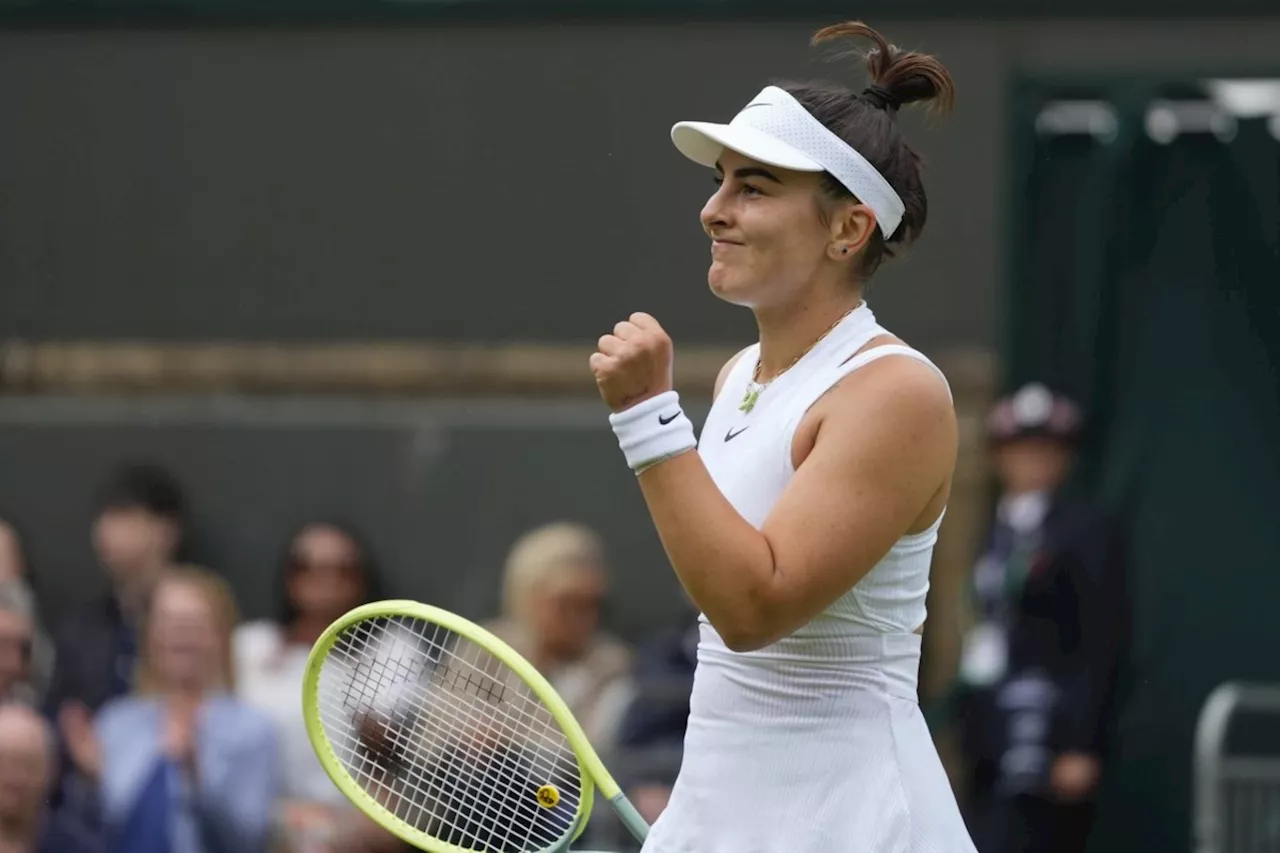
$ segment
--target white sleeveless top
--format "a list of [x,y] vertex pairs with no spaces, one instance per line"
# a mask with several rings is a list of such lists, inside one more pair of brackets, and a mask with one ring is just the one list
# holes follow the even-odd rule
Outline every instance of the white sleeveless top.
[[[643,848],[644,853],[849,853],[974,853],[918,705],[916,689],[921,639],[915,632],[924,622],[929,570],[941,517],[925,531],[900,538],[880,562],[852,588],[808,624],[770,646],[743,654],[730,651],[704,616],[700,616],[700,645],[682,768],[669,803]],[[791,452],[795,430],[811,406],[845,375],[879,358],[901,355],[933,365],[919,352],[900,345],[875,346],[858,354],[872,339],[886,334],[864,302],[787,371],[768,385],[749,414],[738,410],[755,367],[759,345],[746,349],[729,373],[702,430],[698,451],[719,489],[745,519],[759,529],[794,474]]]

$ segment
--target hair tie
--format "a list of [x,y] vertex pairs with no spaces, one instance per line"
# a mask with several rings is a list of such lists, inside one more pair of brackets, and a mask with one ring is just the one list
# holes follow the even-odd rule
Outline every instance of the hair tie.
[[892,112],[897,111],[900,106],[899,100],[893,96],[889,90],[878,84],[874,84],[865,88],[861,94],[864,98],[880,109]]

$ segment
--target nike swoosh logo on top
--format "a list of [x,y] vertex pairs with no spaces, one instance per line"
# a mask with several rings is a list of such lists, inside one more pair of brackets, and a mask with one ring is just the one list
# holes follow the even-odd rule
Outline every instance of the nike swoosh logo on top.
[[731,428],[726,434],[724,441],[727,442],[749,429],[749,426],[740,429],[735,432]]
[[670,423],[674,420],[681,414],[681,410],[677,410],[677,412],[665,418],[660,415],[658,419],[660,424],[664,426]]

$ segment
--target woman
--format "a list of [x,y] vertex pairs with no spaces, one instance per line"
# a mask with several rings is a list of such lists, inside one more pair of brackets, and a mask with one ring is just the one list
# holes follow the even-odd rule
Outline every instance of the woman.
[[580,524],[557,522],[531,530],[517,540],[506,559],[503,592],[503,617],[487,626],[524,655],[555,686],[598,749],[613,747],[621,719],[631,698],[631,651],[619,640],[598,628],[600,611],[607,587],[603,544],[594,531]]
[[40,619],[40,604],[24,539],[12,523],[0,516],[0,583],[7,593],[2,597],[6,603],[0,609],[7,613],[25,613],[26,633],[30,635],[23,651],[26,699],[39,703],[48,686],[52,674],[54,659],[54,647]]
[[289,536],[278,571],[279,610],[275,618],[247,623],[236,631],[236,675],[240,697],[269,716],[274,722],[282,753],[282,802],[279,809],[279,822],[288,848],[298,850],[351,849],[355,842],[343,834],[367,834],[369,825],[349,804],[321,767],[306,732],[300,699],[305,668],[312,647],[330,623],[355,606],[382,597],[378,572],[371,552],[354,528],[339,522],[326,520],[308,522]]
[[277,748],[269,720],[232,697],[231,633],[237,617],[231,593],[222,579],[202,569],[183,567],[166,572],[154,589],[146,620],[138,681],[139,695],[113,700],[98,713],[95,738],[68,744],[78,755],[78,765],[96,767],[111,850],[139,853],[267,853],[277,787]]
[[728,125],[684,121],[671,131],[678,150],[714,170],[719,187],[700,213],[711,244],[710,288],[723,300],[753,309],[760,339],[724,365],[699,443],[672,387],[672,343],[654,318],[638,313],[601,338],[590,363],[625,457],[633,468],[672,566],[701,613],[701,638],[682,767],[668,804],[645,844],[644,853],[830,853],[849,850],[972,853],[973,848],[917,703],[916,684],[931,555],[948,498],[957,448],[957,427],[948,387],[937,367],[879,326],[862,297],[873,272],[921,234],[927,212],[918,159],[894,122],[899,106],[928,99],[949,108],[955,91],[946,69],[931,56],[899,51],[861,22],[822,29],[814,42],[845,36],[868,37],[876,47],[865,56],[872,84],[861,92],[822,84],[768,87]]
[[0,701],[17,701],[38,707],[38,696],[31,682],[31,662],[35,633],[35,605],[26,586],[19,581],[0,578]]

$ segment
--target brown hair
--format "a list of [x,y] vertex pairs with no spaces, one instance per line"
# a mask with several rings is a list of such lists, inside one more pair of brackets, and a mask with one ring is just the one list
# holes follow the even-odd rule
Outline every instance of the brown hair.
[[233,633],[238,621],[238,611],[233,593],[228,583],[220,576],[202,567],[191,565],[180,565],[165,571],[152,593],[151,606],[143,623],[136,681],[136,692],[144,694],[157,692],[160,686],[157,675],[152,664],[149,631],[157,591],[166,584],[185,585],[201,593],[211,610],[220,636],[219,648],[221,672],[220,687],[229,691],[235,688],[233,648]]
[[[887,239],[877,227],[864,249],[858,276],[869,277],[886,257],[891,258],[918,238],[927,220],[927,200],[921,177],[921,158],[907,143],[894,118],[900,106],[927,101],[940,114],[952,109],[956,91],[950,74],[938,59],[930,55],[903,50],[889,43],[880,33],[858,20],[821,28],[810,40],[814,46],[842,38],[862,38],[870,40],[874,46],[861,54],[871,84],[860,93],[841,85],[825,83],[784,83],[780,85],[800,102],[822,124],[858,152],[879,171],[900,197],[906,210],[897,229]],[[828,173],[824,182],[824,191],[834,199],[850,199],[852,193]]]

